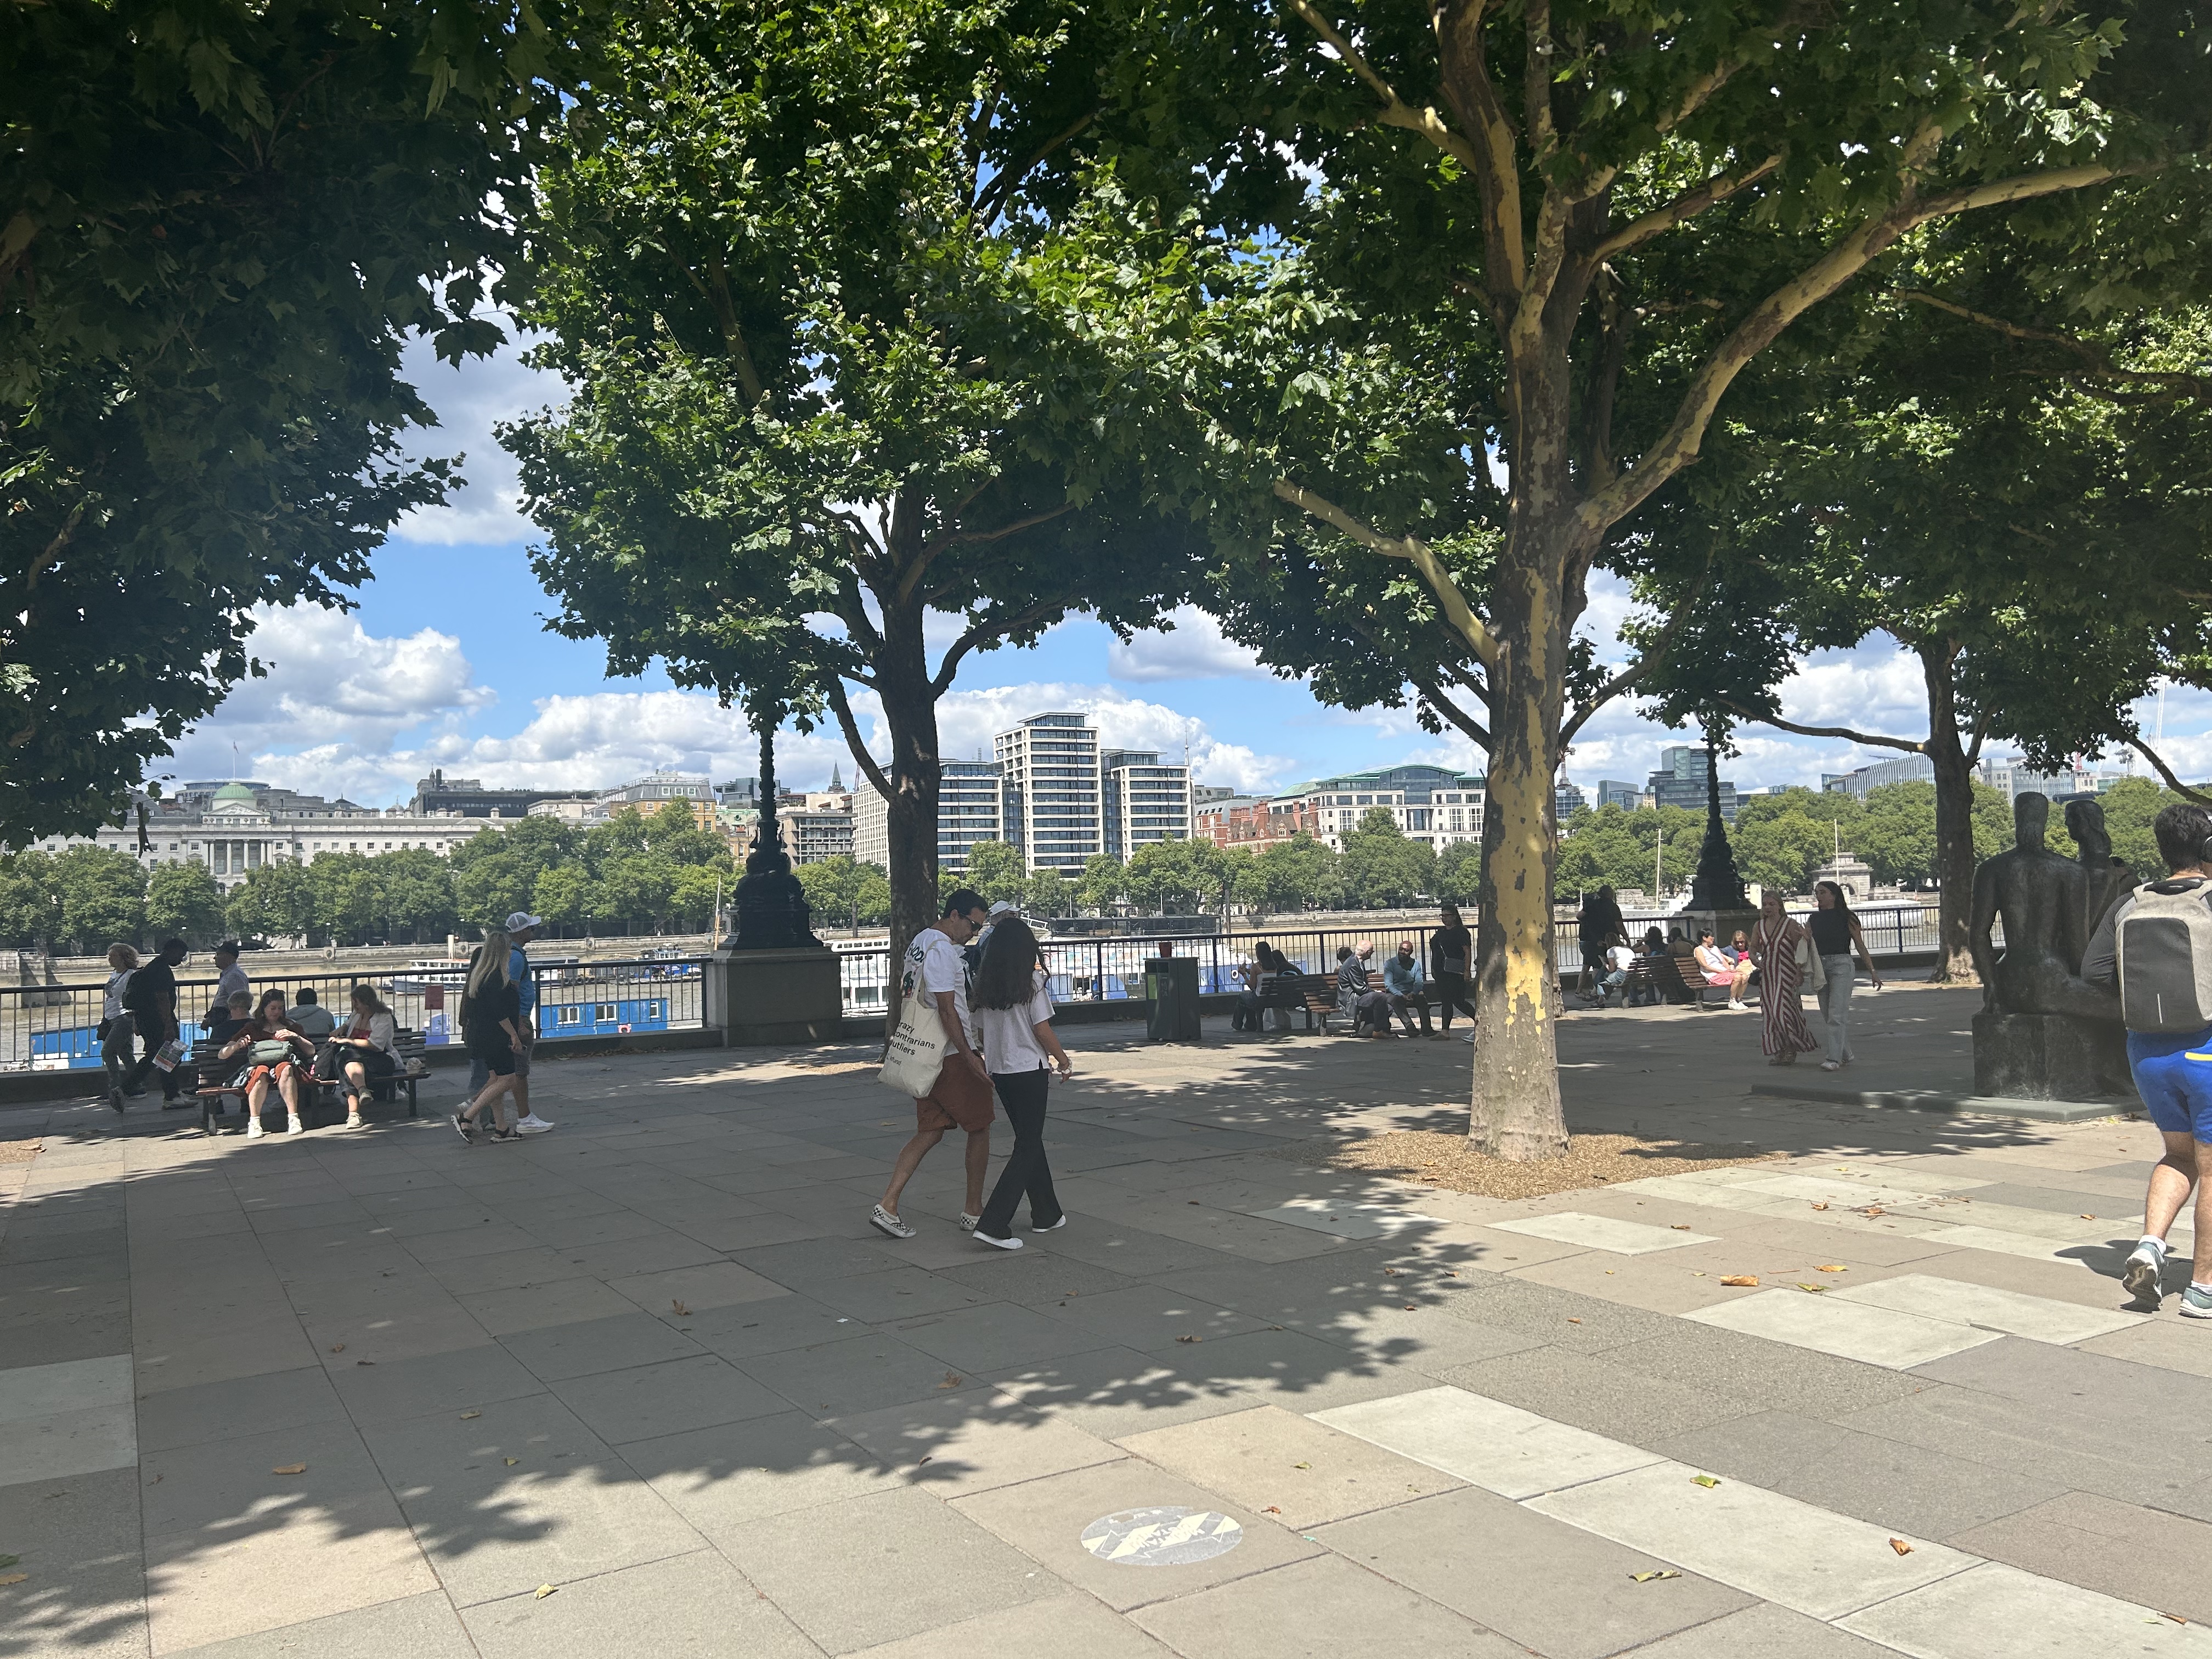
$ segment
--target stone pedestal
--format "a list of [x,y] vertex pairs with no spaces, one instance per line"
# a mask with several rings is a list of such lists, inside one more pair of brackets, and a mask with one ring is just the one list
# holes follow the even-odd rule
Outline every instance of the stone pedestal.
[[1980,1096],[2048,1100],[2084,1100],[2130,1089],[2124,1029],[2116,1023],[2065,1016],[2007,1013],[1985,1009],[1972,1017],[1975,1092]]
[[759,951],[717,950],[704,964],[704,1018],[707,1024],[721,1028],[726,1047],[834,1041],[842,1035],[842,1019],[840,959],[830,948],[817,946]]
[[1729,945],[1735,933],[1741,930],[1748,937],[1754,935],[1760,919],[1760,913],[1755,908],[1708,909],[1692,908],[1684,909],[1675,920],[1683,924],[1685,933],[1694,945],[1699,928],[1710,926],[1714,932],[1716,945],[1724,949]]

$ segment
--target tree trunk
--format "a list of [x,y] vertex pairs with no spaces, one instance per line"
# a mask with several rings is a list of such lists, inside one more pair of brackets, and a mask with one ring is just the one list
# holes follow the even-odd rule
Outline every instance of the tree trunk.
[[1931,642],[1918,646],[1929,699],[1929,734],[1925,750],[1933,766],[1936,793],[1936,870],[1939,884],[1937,963],[1930,981],[1970,987],[1978,984],[1969,945],[1971,898],[1975,865],[1972,823],[1972,766],[1959,737],[1952,674],[1954,649]]
[[[940,759],[934,694],[923,636],[923,605],[918,597],[902,605],[884,605],[881,649],[872,667],[892,745],[887,776],[893,786],[886,812],[888,884],[890,889],[890,974],[886,989],[887,1031],[895,1029],[900,1016],[900,972],[908,945],[938,918],[938,819],[940,787]],[[918,516],[900,509],[893,514],[894,555],[908,551],[896,546]]]
[[1470,1133],[1479,1150],[1511,1161],[1533,1161],[1564,1154],[1568,1140],[1557,1075],[1552,889],[1556,847],[1553,785],[1563,711],[1566,649],[1571,629],[1565,576],[1572,532],[1569,523],[1525,522],[1515,527],[1495,580],[1492,623],[1501,658],[1491,673],[1492,737],[1484,821],[1476,994],[1480,1036],[1475,1046]]

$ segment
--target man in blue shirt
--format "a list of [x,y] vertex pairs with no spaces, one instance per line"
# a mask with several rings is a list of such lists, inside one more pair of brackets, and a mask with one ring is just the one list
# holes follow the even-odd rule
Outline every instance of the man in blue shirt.
[[1432,1030],[1422,968],[1412,940],[1402,941],[1396,954],[1385,963],[1382,972],[1389,1008],[1396,1013],[1408,1036],[1414,1032],[1413,1009],[1419,1008],[1421,1031],[1435,1038],[1438,1034]]

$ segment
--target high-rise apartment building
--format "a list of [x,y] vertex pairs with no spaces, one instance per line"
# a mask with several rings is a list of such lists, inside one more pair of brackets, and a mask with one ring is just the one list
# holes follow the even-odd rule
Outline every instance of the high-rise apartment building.
[[[1703,814],[1707,809],[1707,784],[1711,763],[1707,750],[1702,745],[1670,745],[1661,750],[1661,768],[1648,775],[1646,789],[1656,806],[1680,808]],[[1732,824],[1737,813],[1736,787],[1732,781],[1722,779],[1717,785],[1722,819]]]
[[[964,869],[969,849],[979,842],[1007,840],[1004,792],[998,766],[990,763],[944,762],[941,767],[938,827],[938,855],[942,869]],[[858,861],[888,868],[887,807],[883,797],[864,775],[853,790],[851,853]]]
[[1160,842],[1188,839],[1193,832],[1193,793],[1187,765],[1162,763],[1158,752],[1108,750],[1101,752],[1100,762],[1105,852],[1124,862],[1143,846]]
[[1088,859],[1106,850],[1097,734],[1081,714],[1055,712],[1033,715],[994,739],[995,757],[1003,783],[1006,837],[1022,849],[1029,870],[1056,869],[1067,875],[1079,873]]

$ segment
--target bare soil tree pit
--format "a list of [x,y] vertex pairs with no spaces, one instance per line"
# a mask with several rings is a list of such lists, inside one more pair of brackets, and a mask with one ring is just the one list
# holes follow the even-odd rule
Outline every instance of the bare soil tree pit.
[[1741,1144],[1713,1144],[1648,1139],[1618,1133],[1574,1134],[1564,1158],[1534,1163],[1511,1163],[1478,1152],[1465,1135],[1436,1131],[1397,1131],[1349,1141],[1308,1142],[1280,1150],[1275,1156],[1322,1167],[1392,1176],[1449,1190],[1500,1199],[1523,1199],[1656,1176],[1781,1159],[1788,1154]]

